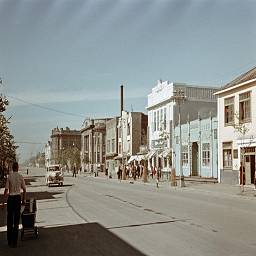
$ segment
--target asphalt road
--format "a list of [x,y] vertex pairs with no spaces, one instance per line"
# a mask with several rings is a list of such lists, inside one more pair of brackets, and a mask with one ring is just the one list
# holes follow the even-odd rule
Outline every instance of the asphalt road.
[[217,255],[255,255],[256,249],[256,237],[255,239],[256,227],[255,217],[256,209],[255,198],[248,198],[213,192],[206,193],[199,190],[187,189],[171,189],[167,186],[163,186],[158,189],[151,184],[145,184],[139,183],[131,184],[127,182],[119,182],[116,180],[106,180],[102,178],[87,177],[78,180],[75,186],[68,191],[67,197],[74,210],[83,218],[85,222],[99,222],[106,228],[147,255],[177,255],[200,255],[204,256]]
[[[139,255],[159,256],[176,255],[195,255],[199,256],[218,255],[255,255],[256,247],[255,231],[256,232],[255,216],[256,208],[256,197],[245,197],[230,193],[223,193],[228,187],[212,185],[207,189],[203,186],[192,186],[185,188],[172,188],[167,184],[161,184],[158,190],[154,184],[144,184],[140,182],[130,183],[126,181],[109,180],[103,177],[92,177],[79,174],[77,178],[72,178],[70,174],[65,175],[64,187],[46,187],[44,183],[44,170],[32,170],[27,177],[24,171],[29,192],[28,197],[36,197],[38,204],[37,224],[39,228],[39,240],[28,239],[20,243],[17,249],[9,249],[6,244],[5,237],[5,224],[1,220],[0,227],[0,255],[53,255],[57,252],[61,255],[108,255],[120,255],[124,256]],[[4,210],[0,210],[0,216],[3,221]]]

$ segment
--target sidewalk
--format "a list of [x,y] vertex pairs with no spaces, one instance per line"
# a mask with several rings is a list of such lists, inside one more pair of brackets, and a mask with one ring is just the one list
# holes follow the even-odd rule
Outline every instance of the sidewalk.
[[[49,188],[44,184],[45,169],[29,170],[29,174],[26,173],[26,169],[21,169],[20,172],[24,177],[27,185],[27,198],[36,198],[38,207],[36,224],[39,228],[39,240],[27,234],[24,241],[20,241],[19,235],[18,248],[8,248],[6,237],[6,205],[0,209],[0,256],[35,256],[54,256],[57,254],[64,256],[70,256],[74,255],[79,256],[96,256],[100,255],[107,256],[145,256],[145,255],[98,223],[88,223],[75,212],[69,202],[67,196],[68,192],[80,177],[86,176],[78,173],[77,178],[73,178],[71,173],[65,174],[65,182],[63,187],[54,186]],[[2,196],[4,189],[0,189],[0,202],[2,202]]]
[[[237,185],[233,185],[217,183],[210,182],[208,183],[203,180],[203,182],[198,182],[191,179],[188,180],[187,181],[185,177],[185,187],[181,188],[180,186],[179,188],[179,181],[177,176],[177,186],[173,188],[170,184],[170,181],[164,180],[160,180],[159,184],[159,188],[163,187],[178,190],[182,190],[199,192],[204,193],[213,193],[221,195],[237,196],[249,198],[255,198],[256,200],[256,190],[254,189],[254,185],[245,185],[244,188],[244,192],[242,192],[242,190],[241,186]],[[131,178],[124,180],[122,180],[122,182],[133,183],[144,184],[154,186],[156,186],[156,179],[154,178],[148,177],[148,179],[147,183],[144,183],[142,178],[140,179],[136,179],[135,181]],[[113,178],[109,179],[103,172],[99,172],[99,175],[94,178],[99,178],[106,179],[106,181],[117,181],[117,179]],[[89,173],[83,173],[79,176],[88,177],[94,177],[94,175],[90,175]]]

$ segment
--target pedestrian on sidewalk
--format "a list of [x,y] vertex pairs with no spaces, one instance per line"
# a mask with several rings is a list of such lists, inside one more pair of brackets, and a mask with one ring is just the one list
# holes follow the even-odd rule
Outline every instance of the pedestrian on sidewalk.
[[27,168],[27,176],[29,172],[29,171]]
[[12,167],[13,171],[13,172],[8,175],[5,187],[4,194],[4,200],[5,202],[8,195],[7,206],[7,235],[8,245],[11,247],[17,247],[18,235],[18,230],[20,217],[21,203],[21,189],[23,190],[22,203],[23,204],[25,203],[26,193],[26,188],[24,179],[22,175],[18,173],[19,166],[17,162],[14,162]]
[[74,165],[73,170],[73,177],[76,177],[76,167]]

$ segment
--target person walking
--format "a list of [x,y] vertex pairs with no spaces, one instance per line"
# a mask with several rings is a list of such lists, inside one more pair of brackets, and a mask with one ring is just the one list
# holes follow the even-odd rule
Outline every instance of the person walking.
[[73,177],[76,177],[76,167],[74,165],[73,170]]
[[21,203],[21,189],[23,190],[22,203],[23,204],[25,204],[26,194],[26,188],[24,179],[22,175],[18,173],[19,166],[17,162],[14,162],[12,168],[13,172],[8,175],[5,187],[4,194],[4,200],[5,202],[8,195],[7,204],[7,235],[8,245],[11,247],[17,247],[18,235],[18,230],[20,217]]

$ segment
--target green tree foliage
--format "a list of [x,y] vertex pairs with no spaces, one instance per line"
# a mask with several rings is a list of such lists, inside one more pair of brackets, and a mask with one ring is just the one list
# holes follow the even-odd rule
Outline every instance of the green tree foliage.
[[9,129],[7,125],[8,125],[9,122],[1,112],[0,114],[0,154],[1,168],[3,169],[6,164],[15,160],[16,158],[16,152],[17,146],[15,146],[14,139],[14,138],[11,134]]
[[75,167],[78,168],[80,167],[80,151],[77,147],[73,146],[71,147],[69,147],[63,150],[61,155],[60,156],[59,162],[63,165],[69,166],[71,169],[73,166],[77,166]]

